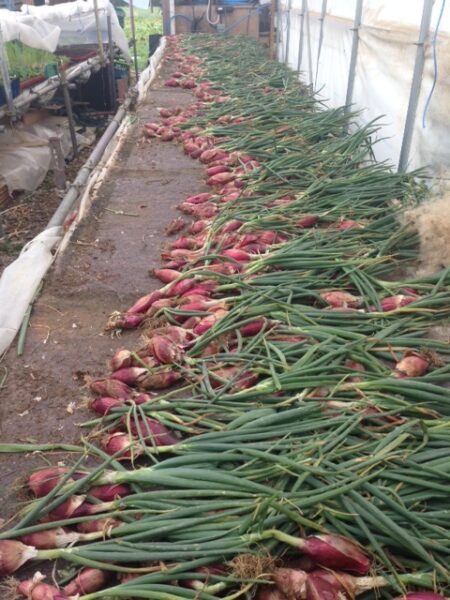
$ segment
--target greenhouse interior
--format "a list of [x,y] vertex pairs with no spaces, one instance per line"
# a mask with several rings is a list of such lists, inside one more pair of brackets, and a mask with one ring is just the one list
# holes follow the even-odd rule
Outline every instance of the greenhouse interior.
[[443,0],[28,0],[0,0],[0,600],[356,600],[450,600],[450,253],[450,7]]

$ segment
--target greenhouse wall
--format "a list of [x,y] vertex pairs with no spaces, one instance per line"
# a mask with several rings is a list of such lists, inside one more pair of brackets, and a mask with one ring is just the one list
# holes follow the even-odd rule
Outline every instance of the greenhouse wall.
[[[447,177],[450,164],[450,120],[448,116],[448,107],[450,103],[450,13],[445,0],[398,0],[394,1],[366,0],[362,2],[361,23],[357,33],[357,54],[352,103],[352,109],[360,111],[357,119],[364,124],[377,118],[382,126],[374,150],[377,160],[387,160],[397,167],[399,163],[417,54],[424,52],[423,73],[419,80],[417,109],[411,120],[411,148],[404,159],[408,170],[426,166],[434,177]],[[349,72],[358,0],[279,0],[277,37],[278,59],[299,70],[301,80],[310,85],[328,105],[333,107],[346,105]],[[424,7],[430,11],[430,22],[426,29],[426,38],[423,46],[418,45],[420,28],[424,15]]]

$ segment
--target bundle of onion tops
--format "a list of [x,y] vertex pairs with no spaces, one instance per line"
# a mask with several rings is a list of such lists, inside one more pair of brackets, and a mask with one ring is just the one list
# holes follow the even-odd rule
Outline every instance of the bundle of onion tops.
[[[144,124],[144,138],[174,143],[204,166],[207,190],[187,198],[178,206],[183,215],[168,224],[168,235],[184,232],[162,249],[163,266],[152,272],[163,284],[108,320],[107,329],[143,328],[139,347],[117,351],[104,378],[90,382],[95,419],[84,425],[95,430],[83,447],[64,447],[76,456],[70,466],[51,467],[32,474],[27,484],[35,499],[18,514],[13,526],[0,533],[0,575],[11,575],[25,563],[62,560],[70,566],[56,582],[39,574],[18,584],[17,591],[32,600],[116,598],[191,599],[330,600],[379,597],[436,600],[449,590],[448,467],[450,397],[444,384],[449,380],[449,345],[429,333],[448,319],[450,308],[449,269],[426,277],[411,275],[417,256],[418,239],[397,220],[403,208],[421,200],[425,192],[412,175],[396,174],[371,160],[371,137],[376,125],[347,127],[354,116],[322,106],[285,66],[266,60],[261,49],[248,39],[195,36],[168,39],[166,86],[183,88],[191,94],[184,106],[159,109],[161,121]],[[2,451],[29,450],[31,446],[3,445]]]

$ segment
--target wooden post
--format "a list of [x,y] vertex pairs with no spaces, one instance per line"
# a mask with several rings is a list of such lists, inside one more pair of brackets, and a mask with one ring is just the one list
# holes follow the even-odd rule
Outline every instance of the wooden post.
[[170,35],[170,13],[169,0],[161,0],[162,15],[163,23],[163,33],[165,36]]
[[112,37],[112,29],[111,18],[109,14],[107,17],[108,45],[109,67],[110,90],[112,111],[115,111],[117,106],[116,89],[115,73],[114,64],[114,45]]
[[55,186],[59,189],[65,189],[66,180],[65,173],[65,162],[63,153],[62,149],[61,138],[56,136],[49,138],[49,142],[51,155],[51,162],[50,167],[53,172]]
[[99,16],[98,1],[94,0],[94,9],[96,28],[99,53],[102,65],[103,67],[104,62],[104,58],[103,43],[101,27]]
[[134,9],[133,0],[129,0],[130,17],[130,21],[132,34],[133,52],[135,72],[136,81],[138,80],[139,74],[138,63],[137,58],[136,35],[135,26]]
[[74,158],[78,156],[78,147],[76,137],[75,125],[70,95],[66,78],[64,70],[61,67],[59,75],[66,109],[69,124],[69,128],[73,151]]

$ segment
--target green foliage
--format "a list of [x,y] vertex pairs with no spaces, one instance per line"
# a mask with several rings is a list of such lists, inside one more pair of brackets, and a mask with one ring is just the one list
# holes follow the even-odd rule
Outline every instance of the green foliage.
[[11,41],[6,44],[6,48],[9,64],[11,77],[15,76],[20,78],[22,81],[35,76],[43,74],[45,66],[50,63],[63,62],[67,59],[60,57],[46,51],[29,47],[19,41]]
[[[148,35],[162,33],[162,16],[160,8],[154,8],[153,13],[149,10],[135,8],[134,11],[135,18],[136,44],[138,63],[139,70],[143,70],[147,65],[148,59]],[[130,41],[132,37],[131,26],[129,15],[129,8],[126,7],[125,32]],[[133,53],[132,47],[130,52]]]

